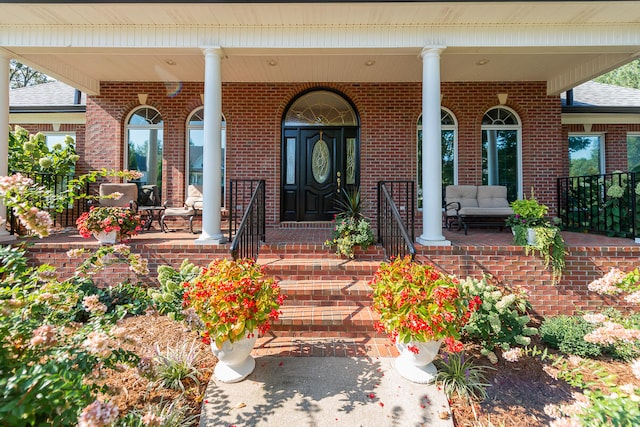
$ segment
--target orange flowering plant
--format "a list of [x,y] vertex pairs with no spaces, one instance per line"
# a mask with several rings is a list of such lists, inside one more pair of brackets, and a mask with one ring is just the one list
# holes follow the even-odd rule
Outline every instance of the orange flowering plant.
[[140,216],[130,209],[115,207],[100,207],[92,206],[88,212],[85,212],[77,219],[76,224],[81,236],[85,238],[91,237],[93,232],[106,232],[117,231],[119,239],[127,239],[137,234],[141,229],[141,223]]
[[[387,332],[395,343],[409,344],[415,342],[422,342],[443,340],[449,352],[458,352],[464,348],[459,340],[461,329],[469,320],[473,311],[482,303],[477,295],[467,300],[460,291],[460,284],[456,278],[448,276],[429,265],[421,265],[412,261],[410,257],[395,258],[391,263],[382,263],[369,284],[373,289],[373,309],[380,314],[380,319],[375,325],[377,332]],[[416,354],[419,350],[415,345],[409,345],[408,349]]]
[[273,278],[264,276],[263,268],[251,259],[230,260],[220,259],[212,262],[194,279],[184,284],[183,306],[194,310],[204,325],[203,341],[208,344],[213,339],[219,349],[225,341],[235,342],[248,335],[254,334],[256,330],[261,334],[265,334],[270,328],[270,322],[279,318],[280,313],[279,309],[286,296],[281,293],[279,285]]

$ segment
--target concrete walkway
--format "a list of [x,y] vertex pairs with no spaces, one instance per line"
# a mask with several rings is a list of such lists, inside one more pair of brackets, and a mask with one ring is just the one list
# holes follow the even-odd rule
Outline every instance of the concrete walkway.
[[404,379],[394,370],[392,358],[346,357],[283,357],[264,356],[255,358],[256,370],[244,381],[232,384],[218,383],[213,377],[205,392],[200,427],[259,426],[309,426],[384,427],[388,426],[409,427],[453,427],[448,402],[443,392],[434,385],[416,384]]

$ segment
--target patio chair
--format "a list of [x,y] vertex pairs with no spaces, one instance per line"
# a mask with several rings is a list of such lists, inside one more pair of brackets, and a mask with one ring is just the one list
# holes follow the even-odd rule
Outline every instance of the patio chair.
[[197,185],[188,185],[187,197],[182,207],[166,207],[160,219],[160,225],[163,232],[168,232],[169,230],[166,224],[166,219],[179,217],[188,219],[189,223],[189,229],[191,233],[194,233],[193,226],[193,221],[194,217],[201,213],[203,204],[203,198],[202,187]]
[[[99,199],[95,201],[89,201],[90,205],[105,207],[115,207],[130,208],[136,213],[138,209],[138,186],[134,183],[101,183],[99,189]],[[122,193],[122,195],[119,199],[109,198],[105,198],[105,196],[109,196],[114,193]]]

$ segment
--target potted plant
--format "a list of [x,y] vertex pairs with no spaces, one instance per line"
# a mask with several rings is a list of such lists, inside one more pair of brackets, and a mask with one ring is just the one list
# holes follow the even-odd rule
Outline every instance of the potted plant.
[[270,322],[279,318],[281,305],[286,297],[280,291],[280,287],[273,278],[264,276],[262,268],[251,259],[230,260],[220,259],[212,262],[194,279],[184,284],[183,306],[194,310],[204,325],[202,333],[203,341],[211,345],[212,350],[219,360],[215,367],[214,374],[218,380],[225,382],[236,382],[242,380],[252,372],[256,363],[249,354],[254,346],[258,334],[265,334],[270,328]]
[[395,258],[392,262],[381,264],[370,284],[373,289],[373,308],[380,316],[380,320],[376,322],[375,327],[378,332],[387,332],[402,354],[396,360],[395,367],[403,377],[418,383],[428,383],[433,381],[437,373],[432,361],[438,352],[443,340],[449,352],[460,352],[464,347],[459,340],[461,330],[468,321],[472,313],[481,303],[480,298],[476,296],[469,299],[464,297],[457,279],[443,273],[428,265],[423,265],[413,262],[410,257]]
[[515,243],[525,247],[527,254],[537,252],[544,258],[545,268],[552,267],[554,281],[559,280],[565,267],[565,259],[566,247],[559,228],[551,223],[545,216],[548,211],[548,207],[538,202],[535,198],[532,190],[531,198],[527,199],[517,200],[510,204],[515,214],[508,218],[506,223],[513,231]]
[[115,207],[100,207],[92,206],[88,212],[85,212],[77,219],[76,224],[81,236],[87,238],[93,235],[98,239],[106,243],[114,243],[118,240],[127,240],[138,233],[141,229],[141,223],[140,216],[131,209]]
[[365,250],[371,245],[375,243],[375,237],[369,221],[362,213],[364,206],[359,189],[355,188],[354,190],[342,193],[344,198],[337,201],[338,205],[343,210],[335,216],[335,223],[332,238],[324,242],[326,246],[336,246],[336,255],[343,255],[353,259],[355,256],[354,246],[360,246],[362,250]]

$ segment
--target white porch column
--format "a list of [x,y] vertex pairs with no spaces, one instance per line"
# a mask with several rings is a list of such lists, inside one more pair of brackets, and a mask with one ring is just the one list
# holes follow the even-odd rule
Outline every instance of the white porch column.
[[423,245],[449,246],[451,242],[445,239],[442,233],[442,164],[441,141],[440,68],[440,55],[445,46],[424,47],[421,53],[423,61],[422,101],[422,185],[423,205],[422,209],[423,231],[416,241]]
[[204,99],[204,135],[203,158],[203,192],[202,233],[195,242],[202,244],[222,244],[226,241],[221,231],[221,190],[222,182],[221,173],[222,167],[221,144],[221,122],[222,112],[221,108],[222,98],[221,67],[222,49],[218,47],[203,48],[205,59]]
[[[9,63],[10,57],[5,53],[0,50],[0,83],[0,111],[0,176],[8,176],[8,147],[9,125]],[[15,236],[11,236],[6,229],[6,207],[0,199],[0,242],[4,242],[15,239]]]

